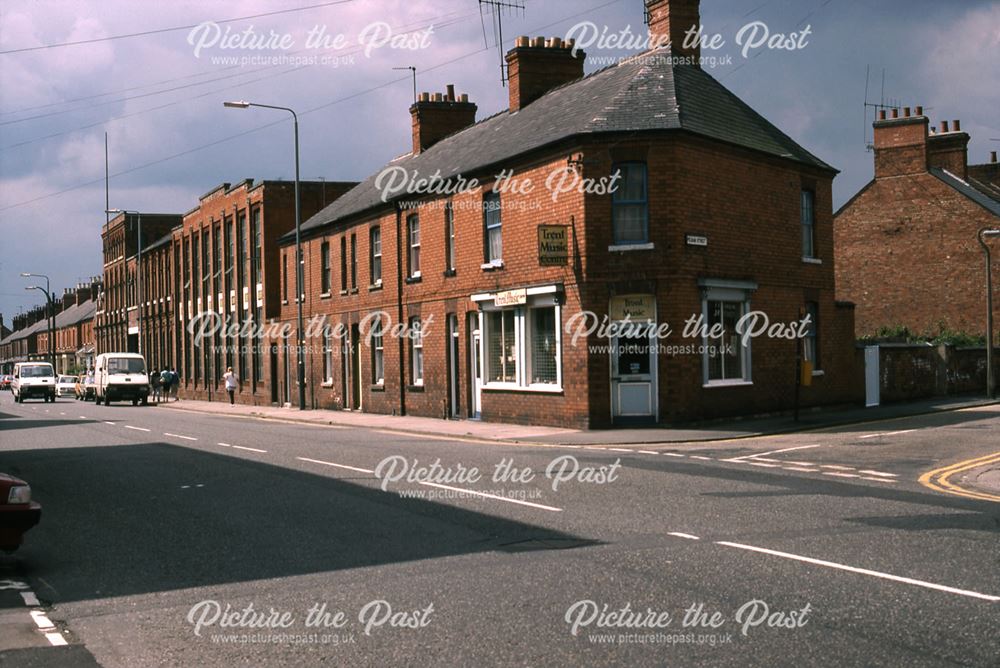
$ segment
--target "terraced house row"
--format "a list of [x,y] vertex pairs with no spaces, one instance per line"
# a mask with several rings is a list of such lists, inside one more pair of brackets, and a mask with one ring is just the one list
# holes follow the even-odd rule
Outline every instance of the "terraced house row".
[[[507,55],[509,108],[482,118],[467,94],[424,92],[408,110],[413,143],[404,154],[359,183],[310,182],[302,184],[303,289],[297,290],[292,183],[270,181],[220,185],[150,243],[142,258],[142,300],[133,310],[116,303],[116,320],[103,326],[133,332],[123,345],[144,349],[152,367],[174,366],[182,376],[181,397],[217,397],[224,368],[233,366],[242,382],[239,402],[296,405],[298,364],[305,366],[307,407],[587,427],[679,421],[790,409],[805,366],[807,384],[797,389],[803,406],[854,401],[862,390],[854,345],[853,306],[835,301],[831,182],[837,172],[762,117],[698,66],[699,49],[679,46],[700,17],[696,0],[646,0],[650,31],[674,44],[584,76],[585,54],[557,38],[521,38]],[[233,325],[275,322],[291,334],[258,338],[239,328],[196,339],[206,311]],[[744,340],[735,327],[746,316],[770,332]],[[128,295],[131,275],[126,267],[106,283]],[[299,299],[308,331],[296,331]],[[801,338],[786,336],[805,320]]]

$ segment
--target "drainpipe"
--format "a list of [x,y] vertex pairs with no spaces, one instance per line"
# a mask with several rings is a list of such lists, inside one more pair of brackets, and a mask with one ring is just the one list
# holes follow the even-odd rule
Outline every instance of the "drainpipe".
[[[404,316],[402,295],[403,283],[403,268],[402,253],[403,239],[401,235],[402,219],[402,210],[400,204],[396,201],[395,209],[396,257],[397,291],[397,323],[402,325]],[[406,407],[405,403],[406,395],[406,366],[404,362],[404,337],[397,336],[399,360],[400,415],[406,415]]]

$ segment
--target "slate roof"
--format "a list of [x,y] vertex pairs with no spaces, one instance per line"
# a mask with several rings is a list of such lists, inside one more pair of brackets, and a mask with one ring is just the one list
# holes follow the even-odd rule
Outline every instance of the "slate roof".
[[[468,178],[486,167],[574,136],[619,132],[683,130],[825,170],[836,171],[772,125],[702,69],[689,65],[675,64],[671,58],[649,57],[624,61],[554,89],[517,112],[503,111],[445,138],[418,155],[406,154],[385,166],[400,166],[425,178],[438,171],[444,179],[462,174]],[[374,182],[381,169],[303,223],[303,233],[384,205]]]
[[81,304],[74,305],[56,315],[55,326],[58,329],[76,324],[94,317],[96,310],[96,305],[95,301],[91,299],[86,301]]
[[960,193],[964,195],[989,211],[995,216],[1000,217],[1000,202],[988,196],[965,181],[944,169],[938,168],[930,168],[930,173]]

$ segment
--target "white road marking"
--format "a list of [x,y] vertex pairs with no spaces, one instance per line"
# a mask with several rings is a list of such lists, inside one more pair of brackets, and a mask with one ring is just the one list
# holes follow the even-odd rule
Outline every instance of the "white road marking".
[[646,454],[656,455],[659,454],[657,451],[645,450],[639,450],[635,452]]
[[903,583],[995,602],[1000,601],[1000,597],[967,590],[960,589],[916,579],[899,576],[873,570],[865,569],[799,555],[743,544],[717,540],[716,544],[780,557],[849,572],[866,575]]
[[664,451],[663,455],[673,457],[680,457],[682,458],[686,456],[684,455],[679,453],[665,452]]
[[234,445],[233,448],[243,450],[255,452],[260,453],[266,453],[266,450],[249,447],[243,446]]
[[66,640],[61,633],[55,632],[45,633],[45,636],[52,646],[63,646],[68,644]]
[[13,580],[0,580],[0,590],[17,589],[28,589],[29,585],[23,581]]
[[33,607],[37,607],[41,605],[35,593],[30,591],[20,592],[26,606]]
[[820,447],[820,444],[812,444],[808,445],[798,446],[774,450],[754,455],[749,455],[749,457],[756,458],[760,458],[769,455],[798,450]]
[[221,442],[218,442],[217,445],[224,447],[232,447],[230,444]]
[[861,476],[861,479],[865,480],[874,481],[885,483],[894,484],[898,482],[898,481],[885,478],[880,478],[864,476]]
[[507,502],[560,513],[563,509],[561,508],[539,504],[482,492],[434,483],[426,482],[420,482],[419,484],[473,495]]
[[595,446],[583,446],[584,449],[595,450],[606,450],[606,448],[605,447]]
[[301,457],[296,457],[296,459],[307,462],[325,465],[343,469],[366,473],[374,473],[374,470],[339,464],[331,462],[307,458]]
[[64,412],[60,412],[60,415],[66,415],[66,413]]
[[668,535],[693,540],[700,540],[700,538],[694,535],[680,532],[668,532]]
[[816,464],[811,462],[785,460],[781,463],[788,464],[799,466],[816,466]]
[[34,610],[29,613],[39,629],[45,630],[54,628],[54,624],[49,619],[44,611],[38,610]]
[[896,474],[871,470],[860,470],[859,473],[867,474],[876,476],[897,477],[899,476]]
[[150,429],[134,426],[129,425],[125,425],[125,428],[144,432],[148,432],[152,431]]
[[181,489],[188,489],[192,486],[188,485],[185,485],[181,486]]
[[777,468],[779,465],[774,464],[759,462],[754,462],[748,461],[746,462],[742,462],[747,464],[760,467]]
[[164,435],[167,436],[174,437],[186,440],[195,441],[199,440],[197,438],[193,437],[170,433],[165,432]]
[[88,419],[87,416],[80,415],[79,418],[82,419]]
[[840,477],[849,478],[856,478],[861,477],[856,474],[837,472],[825,471],[821,473],[824,475]]
[[855,470],[854,467],[845,466],[839,465],[829,465],[821,464],[819,468],[826,468],[838,470]]
[[819,472],[819,470],[815,468],[799,467],[782,467],[786,470],[796,471],[803,472],[808,472],[812,473],[815,472]]
[[906,429],[908,430],[903,430],[888,432],[883,432],[863,435],[858,438],[862,439],[867,439],[885,436],[890,436],[904,434],[914,432],[918,429]]
[[631,453],[635,451],[630,449],[613,447],[609,447],[606,449],[611,451],[626,452]]
[[109,421],[104,421],[104,423],[110,425],[114,426],[115,424],[115,422]]
[[690,458],[700,460],[710,461],[713,459],[709,457],[695,455],[691,455]]

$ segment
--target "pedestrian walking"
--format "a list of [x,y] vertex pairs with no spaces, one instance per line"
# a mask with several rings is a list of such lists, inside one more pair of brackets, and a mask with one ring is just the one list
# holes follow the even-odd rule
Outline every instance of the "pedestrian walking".
[[225,384],[225,388],[229,396],[231,405],[234,405],[234,394],[238,387],[238,379],[233,371],[232,367],[228,367],[226,372],[223,377]]
[[155,369],[150,373],[149,381],[153,399],[157,403],[159,403],[161,394],[162,382],[160,372]]

